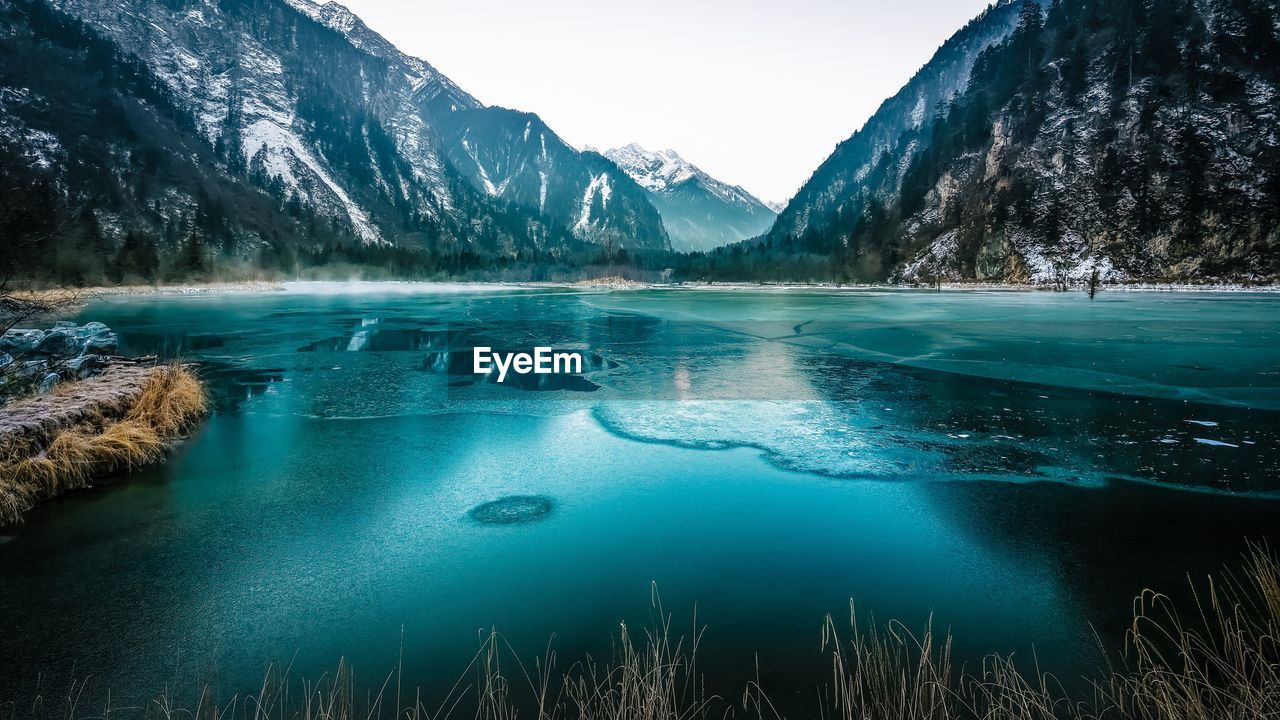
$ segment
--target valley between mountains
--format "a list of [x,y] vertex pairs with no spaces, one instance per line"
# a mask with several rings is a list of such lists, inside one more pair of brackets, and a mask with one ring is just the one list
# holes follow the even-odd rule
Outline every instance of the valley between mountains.
[[426,61],[404,54],[339,3],[302,0],[6,0],[0,7],[0,175],[4,182],[5,272],[40,284],[91,285],[354,276],[560,281],[618,274],[635,280],[1038,284],[1062,287],[1091,281],[1271,283],[1280,270],[1280,121],[1276,120],[1280,17],[1266,0],[1000,0],[959,30],[850,137],[842,140],[788,202],[774,205],[705,172],[674,149],[655,151],[633,144],[601,152],[567,143],[535,113],[480,101]]

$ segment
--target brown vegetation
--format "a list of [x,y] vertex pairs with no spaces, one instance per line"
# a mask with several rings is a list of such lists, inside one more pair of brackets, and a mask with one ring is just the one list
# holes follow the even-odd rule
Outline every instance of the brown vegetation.
[[1253,546],[1242,568],[1208,579],[1200,587],[1192,582],[1189,605],[1177,605],[1169,596],[1148,590],[1138,596],[1122,653],[1109,676],[1093,682],[1092,698],[1071,697],[1049,674],[1024,675],[1008,657],[990,655],[975,674],[957,673],[950,668],[950,637],[937,639],[928,627],[918,638],[894,624],[886,632],[860,631],[854,619],[855,638],[844,644],[837,641],[830,618],[824,635],[832,654],[834,673],[833,701],[822,717],[837,720],[888,719],[901,720],[967,718],[998,720],[1052,720],[1057,717],[1084,720],[1211,720],[1280,717],[1280,565],[1266,546]]
[[117,471],[136,468],[160,460],[171,441],[188,430],[208,408],[202,384],[190,369],[178,364],[145,369],[146,375],[140,386],[125,385],[128,401],[90,405],[75,398],[75,384],[58,393],[60,399],[71,397],[70,405],[81,407],[80,413],[57,416],[51,429],[48,423],[38,424],[39,432],[15,433],[0,442],[0,525],[19,521],[23,513],[37,503],[69,491],[91,486],[95,478]]
[[[991,655],[972,673],[953,667],[950,634],[938,636],[927,626],[917,635],[897,623],[880,626],[851,617],[850,629],[828,618],[823,634],[823,651],[831,658],[832,678],[819,692],[813,712],[803,714],[825,720],[1203,720],[1280,718],[1280,566],[1266,546],[1253,546],[1242,567],[1191,585],[1190,604],[1177,607],[1169,596],[1147,591],[1136,599],[1132,624],[1110,676],[1095,680],[1083,698],[1064,691],[1052,676],[1016,666],[1011,657]],[[193,707],[178,706],[167,692],[143,708],[112,707],[109,695],[94,701],[89,685],[74,685],[61,699],[0,707],[0,720],[19,720],[29,712],[31,720],[89,720],[131,713],[152,720],[371,720],[385,716],[397,720],[518,720],[725,720],[737,716],[759,720],[781,720],[759,679],[748,683],[740,700],[707,694],[696,666],[701,635],[695,620],[692,640],[677,636],[654,593],[655,623],[639,640],[623,624],[610,662],[583,660],[560,672],[553,651],[526,665],[497,632],[486,633],[470,665],[445,697],[432,702],[402,689],[399,667],[369,691],[357,687],[352,670],[345,662],[319,682],[293,682],[286,671],[269,670],[257,695],[238,696],[218,703],[205,690]],[[851,630],[849,639],[841,639],[836,629]]]

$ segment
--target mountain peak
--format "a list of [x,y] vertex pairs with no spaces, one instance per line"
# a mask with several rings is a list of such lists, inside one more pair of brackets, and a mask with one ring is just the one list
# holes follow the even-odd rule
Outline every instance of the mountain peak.
[[[641,185],[652,192],[662,192],[705,173],[686,161],[672,150],[653,152],[646,149],[637,143],[633,142],[621,147],[606,151],[603,154],[618,165]],[[716,181],[707,176],[708,180]]]
[[402,63],[416,78],[411,79],[417,93],[426,90],[429,98],[445,97],[451,110],[483,108],[481,103],[424,60],[405,54],[383,36],[369,27],[351,10],[335,0],[319,3],[312,0],[282,0],[286,4],[315,21],[341,34],[354,46],[370,54],[390,61]]
[[766,204],[741,187],[720,181],[685,159],[675,150],[670,148],[660,151],[649,151],[638,143],[633,142],[624,146],[606,151],[604,155],[617,164],[639,184],[654,193],[668,192],[680,185],[694,181],[707,191],[727,203],[769,209]]
[[684,166],[695,167],[687,161],[675,150],[671,148],[667,148],[659,151],[650,151],[637,142],[632,142],[611,152],[623,152],[651,158],[662,158]]
[[742,188],[717,180],[684,158],[675,150],[650,151],[638,143],[634,142],[602,153],[652,195],[675,247],[686,250],[704,250],[757,235],[767,230],[776,214],[761,201]]

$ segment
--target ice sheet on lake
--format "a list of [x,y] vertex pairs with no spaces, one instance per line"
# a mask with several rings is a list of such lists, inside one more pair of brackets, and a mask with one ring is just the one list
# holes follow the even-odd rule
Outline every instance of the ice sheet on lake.
[[[1245,295],[1222,304],[1200,295],[1150,295],[1104,293],[1092,302],[1082,293],[872,291],[868,290],[803,290],[746,291],[732,288],[712,292],[615,294],[583,300],[601,308],[645,313],[673,320],[702,322],[772,340],[873,361],[994,379],[1233,406],[1280,410],[1280,387],[1273,368],[1280,366],[1280,324],[1274,320],[1275,299]],[[799,328],[786,336],[774,332],[773,325]]]
[[636,440],[705,449],[752,447],[764,451],[772,462],[788,469],[841,477],[883,478],[916,474],[938,465],[939,455],[885,430],[877,420],[848,414],[832,404],[822,402],[763,401],[723,401],[657,402],[627,401],[600,404],[593,414],[609,432]]
[[[220,411],[345,422],[355,418],[493,414],[588,416],[617,436],[637,441],[700,448],[754,447],[774,466],[831,477],[912,480],[1050,481],[1095,486],[1121,479],[1229,492],[1275,492],[1280,474],[1280,431],[1270,399],[1280,396],[1274,322],[1244,323],[1250,301],[1212,302],[1155,296],[1097,301],[1046,295],[775,292],[703,292],[581,293],[566,291],[405,285],[401,294],[381,284],[350,294],[341,286],[321,290],[187,299],[132,298],[94,307],[90,312],[118,328],[130,354],[174,356],[227,368],[211,377]],[[541,345],[580,350],[599,360],[584,371],[595,392],[575,393],[557,386],[539,392],[469,380],[443,360],[475,344],[518,349]],[[1193,406],[1181,387],[1219,404]],[[1254,309],[1272,318],[1273,300]],[[393,453],[404,438],[385,438]],[[1091,322],[1072,321],[1092,312]]]

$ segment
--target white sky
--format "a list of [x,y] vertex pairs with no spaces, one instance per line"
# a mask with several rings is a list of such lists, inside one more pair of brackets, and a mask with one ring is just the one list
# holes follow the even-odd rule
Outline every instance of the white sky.
[[536,112],[568,143],[604,150],[634,141],[652,150],[671,148],[717,178],[743,187],[767,201],[786,201],[839,142],[861,126],[884,99],[896,92],[947,38],[988,4],[987,0],[631,0],[340,0],[403,51],[428,61],[484,103]]

